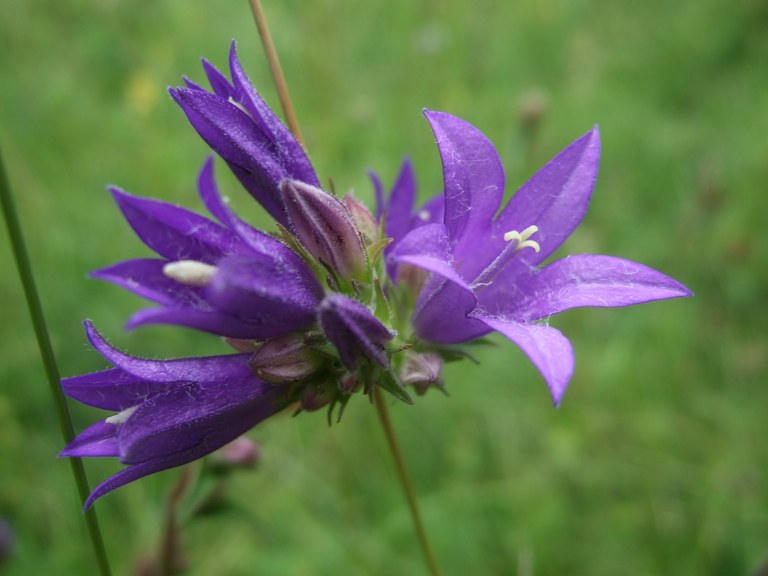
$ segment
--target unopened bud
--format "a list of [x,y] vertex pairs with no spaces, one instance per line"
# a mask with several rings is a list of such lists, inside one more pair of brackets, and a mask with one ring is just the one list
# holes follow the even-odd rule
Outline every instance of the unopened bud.
[[432,386],[442,389],[443,385],[441,374],[443,363],[443,359],[440,355],[430,352],[423,353],[407,352],[407,356],[401,369],[400,375],[401,381],[405,384],[409,384],[414,386],[419,394],[423,394]]
[[265,341],[256,351],[250,359],[249,364],[257,376],[270,383],[277,384],[302,380],[310,375],[322,366],[323,360],[319,353],[306,345],[302,334],[290,334]]
[[330,386],[325,383],[313,383],[308,385],[302,390],[299,402],[303,410],[310,412],[318,410],[327,405],[335,399],[337,392]]
[[360,233],[354,223],[353,219],[345,205],[333,196],[314,186],[295,180],[286,180],[281,183],[281,190],[287,211],[295,233],[308,252],[341,278],[353,278],[361,275],[366,267],[366,256]]
[[261,456],[260,450],[257,444],[251,439],[245,436],[241,436],[217,450],[211,456],[211,462],[217,469],[230,469],[235,468],[250,469],[255,468],[260,460]]
[[379,228],[375,219],[367,207],[360,201],[350,194],[346,194],[343,199],[343,202],[352,217],[354,223],[359,231],[366,246],[369,246],[379,239]]

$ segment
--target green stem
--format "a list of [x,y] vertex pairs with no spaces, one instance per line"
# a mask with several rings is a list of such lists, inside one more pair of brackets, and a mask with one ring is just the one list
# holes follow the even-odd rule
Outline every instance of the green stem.
[[391,452],[393,457],[402,488],[405,495],[415,530],[431,576],[439,576],[440,572],[429,542],[425,528],[421,518],[414,489],[398,444],[395,435],[384,396],[379,386],[374,386],[374,403]]
[[278,94],[288,127],[301,146],[306,148],[299,126],[295,111],[271,36],[264,13],[261,6],[260,0],[249,0],[253,15],[261,40],[262,44]]
[[[0,154],[0,198],[12,249],[27,302],[39,349],[62,434],[66,443],[70,443],[75,437],[74,430],[66,403],[60,387],[59,373],[53,352],[27,252],[21,227],[14,204],[1,153]],[[101,575],[106,576],[111,574],[105,548],[94,509],[90,508],[85,514],[85,518]],[[69,458],[81,500],[84,504],[90,492],[83,464],[79,458]]]

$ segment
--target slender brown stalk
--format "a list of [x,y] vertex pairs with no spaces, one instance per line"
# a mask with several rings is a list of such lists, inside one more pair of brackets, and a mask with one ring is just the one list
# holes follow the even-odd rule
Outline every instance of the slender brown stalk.
[[420,543],[430,574],[436,576],[440,574],[434,554],[431,548],[424,525],[421,518],[414,489],[397,442],[384,396],[379,386],[374,386],[374,403],[391,452],[393,457],[402,488],[405,495],[416,533]]
[[249,0],[253,15],[261,40],[262,44],[278,94],[288,127],[295,137],[304,148],[306,148],[299,126],[295,111],[293,106],[282,70],[271,36],[264,13],[261,6],[260,0]]

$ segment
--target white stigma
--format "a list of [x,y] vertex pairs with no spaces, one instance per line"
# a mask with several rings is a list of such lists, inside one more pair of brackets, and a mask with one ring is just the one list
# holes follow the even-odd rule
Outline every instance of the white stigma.
[[163,267],[163,274],[167,277],[178,282],[189,286],[200,287],[207,286],[212,281],[213,277],[217,271],[216,267],[202,262],[191,260],[181,260],[174,262],[170,262]]
[[125,423],[131,415],[135,412],[138,407],[138,405],[126,409],[116,414],[105,419],[105,423],[115,425],[119,425]]
[[505,241],[515,241],[517,245],[514,251],[519,251],[527,247],[533,249],[536,253],[540,252],[540,245],[536,241],[528,239],[538,231],[538,226],[532,225],[520,232],[513,230],[505,233],[503,237]]

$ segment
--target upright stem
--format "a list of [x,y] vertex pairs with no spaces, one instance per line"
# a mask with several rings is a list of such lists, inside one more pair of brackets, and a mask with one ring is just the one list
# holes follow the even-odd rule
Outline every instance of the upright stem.
[[282,70],[271,36],[264,13],[261,6],[260,0],[249,0],[255,21],[261,40],[262,44],[278,94],[288,127],[295,137],[304,148],[306,148],[299,126],[295,111],[293,106]]
[[405,495],[411,516],[429,571],[432,576],[439,576],[440,573],[425,530],[421,517],[412,483],[397,442],[384,396],[379,386],[374,386],[374,403],[391,452],[395,463],[403,491]]
[[[2,157],[0,152],[0,199],[14,257],[28,306],[40,353],[62,434],[66,443],[70,443],[75,437],[74,430],[66,403],[60,387],[59,372],[53,352],[27,252],[21,227],[16,211]],[[110,575],[110,569],[95,510],[91,508],[84,514],[100,572],[104,576]],[[69,458],[73,473],[81,500],[84,504],[90,492],[83,464],[79,458]]]

